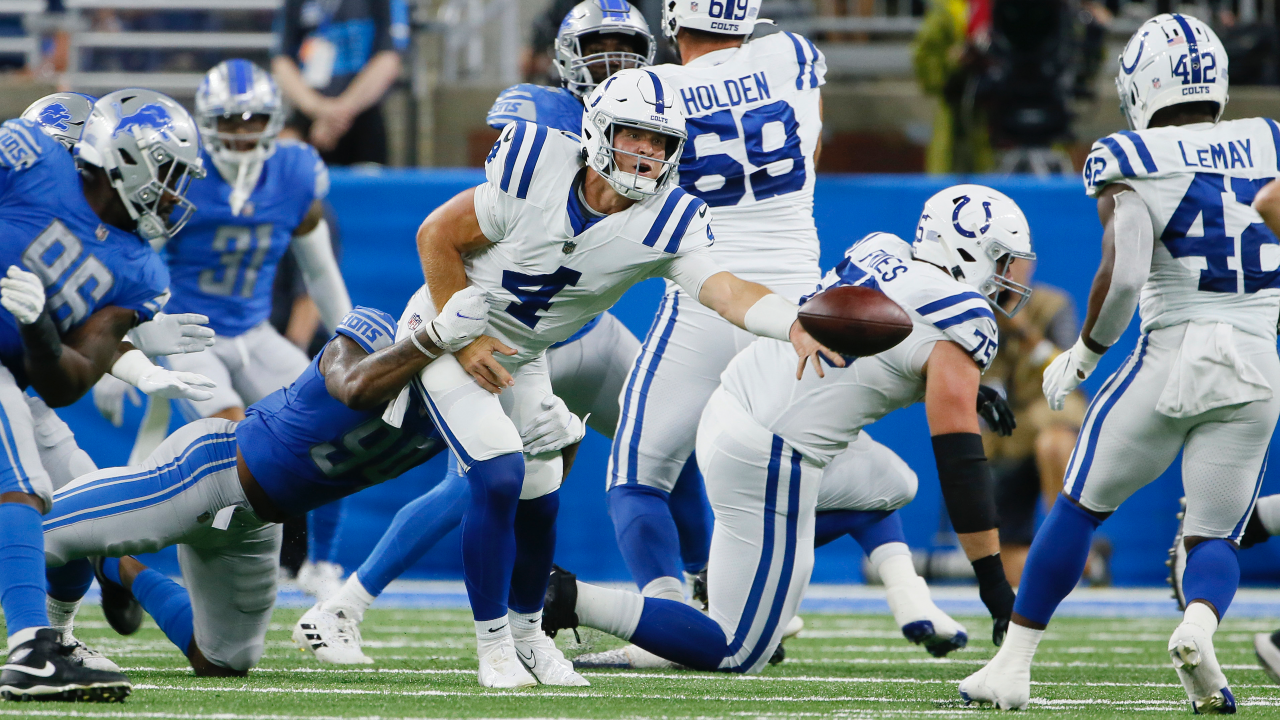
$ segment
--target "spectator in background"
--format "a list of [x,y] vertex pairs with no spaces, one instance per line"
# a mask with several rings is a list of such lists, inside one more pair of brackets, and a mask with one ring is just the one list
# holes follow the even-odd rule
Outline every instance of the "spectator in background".
[[934,116],[933,132],[926,155],[926,171],[935,174],[985,172],[995,167],[984,114],[976,102],[977,85],[980,73],[978,65],[990,22],[990,0],[931,0],[913,47],[913,63],[916,75],[924,92],[938,98],[939,104]]
[[366,162],[385,164],[387,160],[386,130],[380,103],[401,72],[401,53],[409,46],[408,10],[404,0],[286,0],[276,19],[277,46],[271,67],[281,90],[297,111],[290,124],[301,138],[311,143],[329,165],[348,165]]

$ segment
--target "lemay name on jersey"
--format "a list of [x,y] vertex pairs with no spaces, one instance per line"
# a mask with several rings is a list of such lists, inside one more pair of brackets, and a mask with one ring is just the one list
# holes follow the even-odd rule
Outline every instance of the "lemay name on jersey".
[[970,286],[953,279],[941,269],[913,258],[910,244],[889,233],[874,233],[853,244],[839,265],[824,276],[816,291],[847,284],[879,289],[905,309],[913,321],[913,331],[901,344],[879,355],[853,359],[845,369],[827,367],[825,379],[808,370],[801,381],[795,380],[796,355],[790,345],[769,339],[757,340],[732,361],[721,378],[724,386],[761,426],[780,436],[811,460],[825,466],[857,437],[859,430],[893,411],[922,400],[925,389],[924,365],[935,342],[952,341],[964,349],[984,373],[995,357],[998,346],[998,331],[995,316],[987,300]]
[[1121,132],[1102,138],[1094,145],[1083,169],[1087,194],[1095,196],[1111,183],[1124,183],[1136,191],[1148,207],[1156,239],[1150,275],[1141,295],[1139,310],[1144,331],[1193,321],[1228,322],[1245,332],[1274,338],[1277,315],[1280,311],[1280,242],[1251,206],[1258,191],[1280,174],[1280,128],[1274,120],[1256,118]]
[[566,339],[584,324],[614,304],[630,285],[650,277],[682,278],[685,286],[699,287],[706,278],[720,270],[705,252],[713,241],[708,208],[704,202],[677,187],[641,201],[626,210],[579,225],[573,220],[574,179],[585,168],[580,159],[581,144],[575,135],[518,120],[505,128],[486,160],[486,182],[475,189],[475,209],[482,232],[494,243],[463,258],[469,282],[488,291],[491,305],[490,333],[520,351],[513,359],[518,362],[534,358],[552,344]]

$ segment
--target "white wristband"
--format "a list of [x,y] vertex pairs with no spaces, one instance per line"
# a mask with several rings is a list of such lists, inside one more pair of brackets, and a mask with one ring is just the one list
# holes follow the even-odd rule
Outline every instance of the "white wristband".
[[756,335],[789,342],[791,328],[797,317],[799,307],[777,294],[768,294],[761,298],[746,311],[743,322],[745,329]]
[[137,349],[133,349],[124,354],[115,362],[110,371],[113,376],[136,387],[144,376],[158,366],[151,362],[143,352]]
[[[440,354],[430,352],[420,341],[417,336],[417,332],[415,331],[410,333],[410,338],[415,347],[427,357],[433,360],[438,358]],[[428,337],[432,336],[428,331]]]

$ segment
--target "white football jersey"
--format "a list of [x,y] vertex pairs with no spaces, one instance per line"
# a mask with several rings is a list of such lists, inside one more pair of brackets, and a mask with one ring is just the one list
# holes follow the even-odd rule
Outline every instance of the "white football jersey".
[[773,279],[794,280],[799,276],[815,282],[819,276],[819,243],[813,218],[814,155],[821,133],[820,89],[826,70],[825,59],[810,40],[793,33],[779,32],[751,40],[740,47],[707,53],[686,65],[660,65],[651,69],[675,88],[677,104],[685,116],[689,136],[680,163],[680,186],[708,203],[715,210],[717,242],[711,252],[726,270],[768,286]]
[[1140,295],[1139,311],[1144,331],[1198,320],[1227,323],[1252,334],[1274,338],[1280,306],[1280,243],[1251,205],[1258,190],[1280,175],[1277,147],[1280,143],[1280,126],[1270,119],[1248,119],[1114,133],[1096,142],[1083,169],[1087,193],[1094,197],[1109,183],[1123,183],[1133,188],[1148,206],[1156,239],[1150,275]]
[[915,325],[911,334],[897,346],[879,355],[853,359],[846,368],[825,367],[826,378],[820,378],[810,367],[802,380],[795,380],[797,357],[791,345],[770,339],[759,339],[734,358],[721,377],[723,388],[738,400],[757,423],[782,438],[816,464],[824,466],[856,439],[861,428],[892,412],[923,399],[926,385],[922,370],[936,341],[956,342],[985,371],[995,357],[998,344],[997,322],[988,301],[972,287],[954,279],[938,267],[912,258],[910,244],[892,234],[874,233],[855,243],[845,254],[845,259],[822,279],[820,289],[842,285],[856,285],[877,288],[905,309]]
[[673,185],[667,192],[636,203],[625,211],[595,219],[583,216],[573,194],[576,176],[584,171],[579,138],[573,134],[518,120],[504,129],[485,162],[487,182],[476,188],[474,204],[482,233],[494,244],[463,257],[468,280],[488,293],[491,307],[489,333],[519,351],[514,362],[531,360],[553,344],[565,340],[590,320],[611,307],[632,284],[653,277],[666,277],[695,293],[705,279],[720,271],[707,250],[713,241],[707,204]]

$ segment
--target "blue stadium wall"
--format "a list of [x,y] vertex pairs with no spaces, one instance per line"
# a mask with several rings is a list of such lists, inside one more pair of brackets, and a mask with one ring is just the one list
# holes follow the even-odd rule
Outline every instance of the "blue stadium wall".
[[[334,172],[330,198],[339,218],[344,247],[341,263],[354,303],[379,308],[396,315],[423,280],[414,247],[415,230],[426,215],[456,193],[483,180],[480,171],[464,170]],[[1083,309],[1099,254],[1100,228],[1093,205],[1075,179],[1036,180],[991,178],[988,182],[1018,201],[1030,222],[1039,259],[1036,280],[1066,289]],[[820,176],[816,189],[815,217],[822,242],[823,268],[831,267],[851,243],[872,231],[886,231],[910,238],[926,197],[949,184],[948,179],[896,176]],[[591,432],[562,491],[557,561],[588,579],[624,580],[629,577],[617,551],[603,496],[608,441]],[[1175,514],[1181,492],[1178,462],[1160,478],[1136,495],[1101,528],[1114,545],[1113,570],[1117,585],[1163,584],[1165,554],[1176,525]],[[940,497],[922,409],[918,406],[895,413],[871,428],[872,434],[907,460],[921,476],[918,498],[902,511],[911,545],[928,548],[935,540],[939,524]],[[364,559],[401,505],[429,489],[445,472],[442,457],[407,475],[349,498],[341,538],[341,563],[352,570]],[[131,408],[125,428],[113,428],[97,414],[89,397],[62,412],[83,446],[102,467],[124,463],[142,411]],[[818,550],[814,582],[859,582],[861,551],[848,537]],[[651,280],[634,287],[613,311],[639,337],[646,333],[662,291],[661,281]],[[450,534],[412,569],[410,578],[461,578],[458,534]],[[1271,585],[1280,580],[1280,540],[1241,553],[1245,582]],[[1085,386],[1092,393],[1117,366],[1136,340],[1136,323]],[[153,560],[162,570],[177,572],[171,551]],[[1263,494],[1280,491],[1274,470],[1264,480]]]

